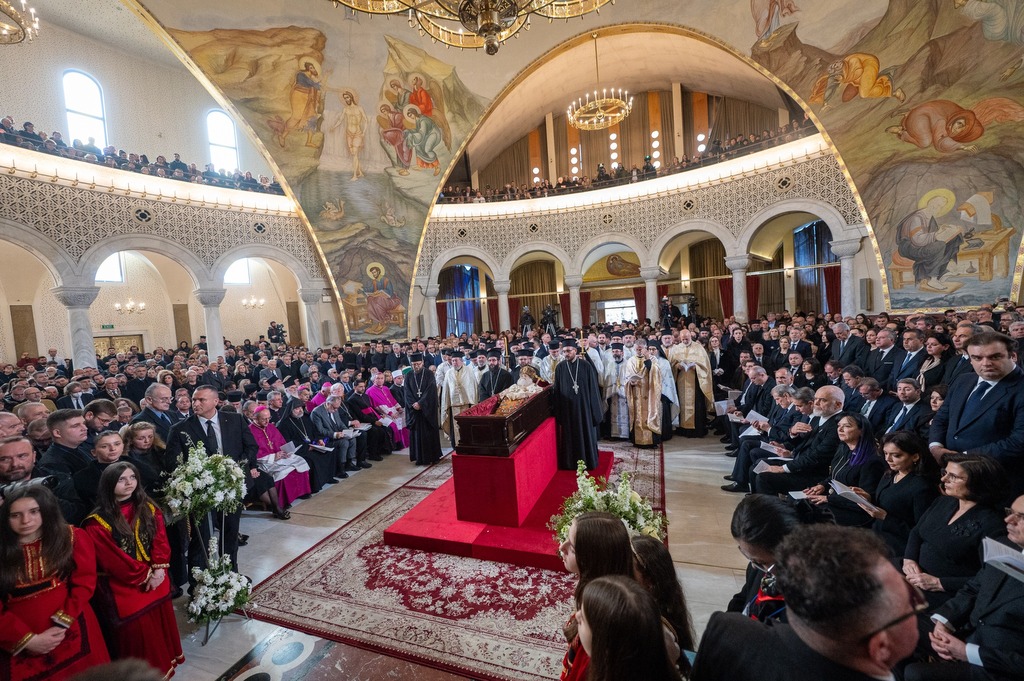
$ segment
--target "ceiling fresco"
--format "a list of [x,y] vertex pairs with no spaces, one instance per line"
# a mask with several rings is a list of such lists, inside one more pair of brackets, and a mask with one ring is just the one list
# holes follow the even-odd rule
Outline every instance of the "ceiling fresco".
[[[286,179],[321,248],[337,288],[352,339],[405,335],[418,249],[429,209],[448,169],[466,145],[484,158],[541,123],[561,92],[567,99],[589,84],[593,62],[559,56],[561,46],[602,27],[654,23],[649,32],[632,32],[617,45],[608,76],[639,83],[686,82],[711,93],[745,90],[750,101],[771,101],[770,77],[808,107],[837,150],[865,210],[874,251],[887,276],[887,305],[894,309],[937,309],[990,302],[1019,288],[1024,144],[1024,67],[1024,0],[775,0],[619,0],[596,14],[568,22],[542,23],[502,47],[497,55],[451,49],[419,37],[402,19],[370,18],[323,0],[269,1],[132,0],[128,3],[244,121]],[[482,125],[479,138],[469,141],[490,110],[498,124]],[[702,54],[674,71],[686,51]]]

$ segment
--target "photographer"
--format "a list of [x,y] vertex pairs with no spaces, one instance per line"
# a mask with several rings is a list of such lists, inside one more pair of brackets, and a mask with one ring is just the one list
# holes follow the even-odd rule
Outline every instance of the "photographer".
[[17,435],[0,439],[0,506],[4,499],[23,487],[34,483],[43,484],[51,488],[56,481],[53,477],[32,477],[35,472],[35,452],[30,441],[23,436]]

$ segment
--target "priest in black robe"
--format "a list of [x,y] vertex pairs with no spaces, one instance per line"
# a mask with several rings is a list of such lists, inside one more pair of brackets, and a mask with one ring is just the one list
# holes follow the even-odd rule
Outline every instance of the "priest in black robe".
[[441,457],[440,428],[438,412],[438,392],[433,372],[424,367],[423,355],[419,353],[410,353],[409,357],[413,369],[405,377],[404,393],[406,408],[406,424],[410,433],[410,460],[417,465],[429,465],[438,461]]
[[597,467],[599,428],[604,412],[596,371],[590,363],[577,357],[578,347],[573,339],[562,344],[562,361],[557,365],[554,378],[553,398],[557,435],[558,466],[563,470],[575,470],[579,460],[584,460],[588,471]]
[[501,365],[502,354],[500,350],[495,349],[487,352],[488,370],[480,376],[478,398],[481,403],[493,395],[500,393],[513,385],[513,379],[511,373]]

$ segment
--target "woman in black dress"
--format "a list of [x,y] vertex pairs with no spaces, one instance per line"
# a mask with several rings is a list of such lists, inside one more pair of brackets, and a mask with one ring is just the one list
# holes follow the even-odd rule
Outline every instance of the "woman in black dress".
[[827,383],[827,379],[823,372],[821,363],[816,358],[808,358],[801,364],[801,370],[794,377],[794,386],[798,388],[803,387],[808,387],[815,391]]
[[316,429],[302,401],[292,398],[284,407],[281,417],[276,425],[283,437],[296,446],[296,454],[305,460],[310,466],[310,481],[311,493],[319,492],[324,485],[339,482],[333,476],[335,468],[335,455],[334,451],[320,452],[309,447],[316,436]]
[[953,348],[951,340],[947,334],[939,332],[929,334],[925,342],[924,347],[927,356],[922,364],[918,378],[921,388],[927,393],[927,389],[938,384],[942,383],[946,365],[952,354]]
[[945,456],[945,468],[940,482],[945,495],[935,500],[910,532],[904,557],[903,570],[910,583],[924,590],[932,608],[940,607],[982,569],[979,548],[984,537],[1005,537],[1006,531],[1000,506],[1009,492],[1005,468],[993,457],[958,453]]

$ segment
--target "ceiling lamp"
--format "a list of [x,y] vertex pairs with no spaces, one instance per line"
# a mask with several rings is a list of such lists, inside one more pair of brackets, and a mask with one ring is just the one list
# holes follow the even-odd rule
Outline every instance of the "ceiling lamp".
[[34,8],[28,7],[25,0],[20,0],[20,10],[7,0],[0,0],[0,44],[15,44],[20,43],[27,39],[30,43],[39,34],[39,19]]
[[502,42],[515,35],[524,27],[529,31],[531,15],[535,14],[550,20],[576,18],[597,10],[615,0],[330,0],[336,7],[340,4],[357,11],[381,15],[406,14],[410,27],[418,28],[420,35],[429,35],[432,39],[453,47],[468,49],[484,48],[489,55],[496,54]]
[[[611,127],[621,122],[630,115],[634,98],[620,88],[604,88],[599,91],[595,89],[592,93],[588,93],[572,102],[567,109],[568,120],[571,125],[581,130],[599,130]],[[596,82],[600,83],[597,43],[597,33],[592,34],[594,41]]]
[[144,302],[136,303],[133,299],[129,298],[128,302],[123,305],[118,302],[113,305],[118,314],[140,314],[144,313],[146,309],[146,305]]
[[243,308],[253,310],[258,309],[262,309],[266,303],[265,299],[257,299],[254,295],[249,299],[242,298],[242,302]]

